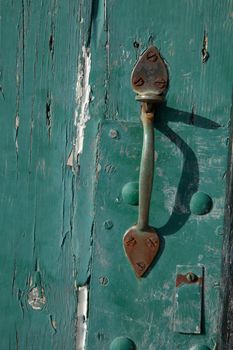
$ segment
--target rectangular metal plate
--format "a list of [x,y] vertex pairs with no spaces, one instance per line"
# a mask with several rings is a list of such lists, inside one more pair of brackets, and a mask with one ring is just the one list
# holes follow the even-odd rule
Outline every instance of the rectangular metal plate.
[[[188,334],[201,334],[202,326],[202,310],[203,288],[203,284],[204,270],[203,266],[183,265],[178,265],[176,268],[176,281],[175,304],[174,331],[176,332]],[[197,277],[193,281],[188,280],[187,275],[191,273]]]
[[[187,130],[180,125],[176,134],[161,122],[155,130],[155,150],[157,154],[155,165],[155,172],[150,212],[150,225],[157,230],[161,240],[160,255],[145,278],[138,279],[126,257],[123,246],[123,236],[127,229],[137,221],[138,207],[122,195],[126,184],[138,182],[143,135],[140,123],[130,123],[111,121],[106,121],[98,127],[98,148],[96,160],[96,170],[94,223],[92,233],[93,244],[91,254],[88,319],[88,329],[86,346],[88,350],[108,350],[116,337],[123,336],[131,338],[138,349],[180,350],[192,348],[194,344],[210,344],[214,337],[217,321],[219,289],[211,287],[219,281],[220,268],[218,264],[220,260],[222,236],[218,233],[224,218],[213,209],[209,214],[202,217],[189,214],[190,199],[197,187],[192,185],[198,172],[194,172],[197,162],[189,145],[183,140],[187,140]],[[204,328],[201,323],[202,287],[195,285],[189,287],[186,297],[182,295],[184,289],[182,285],[176,291],[179,297],[176,301],[177,305],[174,309],[174,299],[176,267],[185,262],[185,266],[178,268],[177,273],[184,274],[191,272],[203,277],[203,265],[208,272],[205,276],[205,334],[197,337]],[[222,162],[212,178],[209,174],[209,168],[200,166],[202,177],[202,188],[206,178],[206,187],[213,198],[215,203],[224,196],[224,188],[216,185],[216,172],[219,178],[225,168],[223,158],[219,158]],[[215,132],[205,145],[206,152],[211,160],[218,154],[220,139],[217,145]],[[84,174],[80,185],[87,193],[89,188]],[[191,304],[192,310],[185,310],[185,298],[187,305]],[[170,132],[174,136],[171,141],[167,136]],[[206,129],[202,139],[205,143]],[[176,324],[174,333],[174,310]]]

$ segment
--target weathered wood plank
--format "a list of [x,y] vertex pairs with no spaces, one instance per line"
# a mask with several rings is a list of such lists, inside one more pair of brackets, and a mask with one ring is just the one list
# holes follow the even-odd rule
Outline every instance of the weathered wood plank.
[[68,157],[73,147],[73,124],[75,108],[79,30],[79,1],[64,2],[59,0],[39,1],[1,1],[1,4],[1,140],[1,174],[0,250],[1,272],[1,323],[1,349],[75,349],[76,279],[75,242],[72,238],[78,233],[73,224],[74,209],[75,184],[71,168],[66,165]]

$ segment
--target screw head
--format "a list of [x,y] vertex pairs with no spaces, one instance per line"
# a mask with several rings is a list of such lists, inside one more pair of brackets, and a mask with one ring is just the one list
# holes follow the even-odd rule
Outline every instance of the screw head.
[[113,139],[118,139],[119,137],[119,132],[118,131],[114,129],[110,129],[109,134],[109,136]]
[[153,250],[157,248],[157,246],[159,243],[160,242],[156,239],[157,238],[152,236],[148,238],[146,238],[145,242],[147,246]]
[[151,51],[150,50],[147,54],[147,60],[151,62],[156,62],[158,58],[157,54],[155,52]]
[[104,286],[107,286],[109,282],[108,278],[105,276],[103,276],[99,278],[99,283]]
[[135,78],[133,82],[134,85],[137,86],[141,86],[145,83],[144,82],[143,78],[139,77],[140,78]]
[[186,275],[186,279],[190,282],[193,282],[197,280],[197,276],[193,273],[192,272],[188,272]]
[[108,230],[112,229],[113,225],[113,222],[110,220],[106,220],[104,223],[104,227],[107,231]]
[[161,79],[157,79],[154,84],[157,88],[161,89],[165,88],[167,84],[165,80],[162,78]]
[[146,265],[145,264],[143,261],[138,262],[136,263],[137,267],[140,271],[143,271],[144,270]]
[[136,245],[137,242],[136,242],[135,238],[131,236],[132,237],[128,237],[130,238],[124,243],[129,247],[132,247]]

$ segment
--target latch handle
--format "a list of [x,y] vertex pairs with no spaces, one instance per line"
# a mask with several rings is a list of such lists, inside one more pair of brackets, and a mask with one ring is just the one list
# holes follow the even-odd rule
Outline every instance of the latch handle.
[[138,221],[136,225],[128,229],[125,234],[123,239],[123,243],[126,254],[133,267],[137,277],[142,277],[151,264],[158,253],[160,244],[159,237],[155,230],[148,225],[150,204],[154,172],[154,116],[156,105],[164,101],[166,92],[168,87],[168,74],[166,66],[159,53],[158,49],[154,47],[149,47],[143,54],[138,61],[132,73],[131,79],[133,89],[137,94],[135,99],[141,102],[141,119],[143,126],[143,144],[140,169],[139,182],[139,204]]
[[154,104],[148,104],[144,102],[141,107],[141,119],[143,126],[143,143],[141,159],[139,181],[139,202],[138,219],[137,228],[140,230],[144,230],[148,228],[149,212],[154,172]]

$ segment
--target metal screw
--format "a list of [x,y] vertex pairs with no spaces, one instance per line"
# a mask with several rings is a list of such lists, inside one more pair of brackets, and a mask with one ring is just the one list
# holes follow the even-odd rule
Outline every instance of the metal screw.
[[157,88],[161,89],[165,88],[167,84],[165,80],[162,78],[157,80],[156,79],[155,83],[154,83]]
[[190,272],[186,274],[186,278],[189,282],[193,282],[197,280],[197,277],[194,273]]
[[143,262],[137,262],[136,264],[139,270],[142,271],[145,269],[145,263]]
[[119,138],[119,134],[117,130],[111,129],[110,128],[109,135],[112,139],[118,139]]
[[104,286],[106,286],[109,282],[108,278],[104,276],[99,278],[99,283]]
[[145,242],[148,247],[154,249],[156,248],[158,242],[152,238],[147,238]]
[[213,287],[216,288],[220,287],[220,282],[217,282],[217,281],[213,283]]
[[127,246],[131,247],[135,246],[137,242],[136,241],[134,237],[130,237],[125,243]]
[[104,223],[104,227],[106,230],[110,230],[113,226],[113,222],[110,220],[106,220]]
[[144,84],[144,80],[140,77],[141,78],[134,79],[133,84],[137,86],[142,86]]
[[147,59],[152,62],[156,62],[158,58],[157,54],[155,52],[151,51],[149,51],[147,55]]

